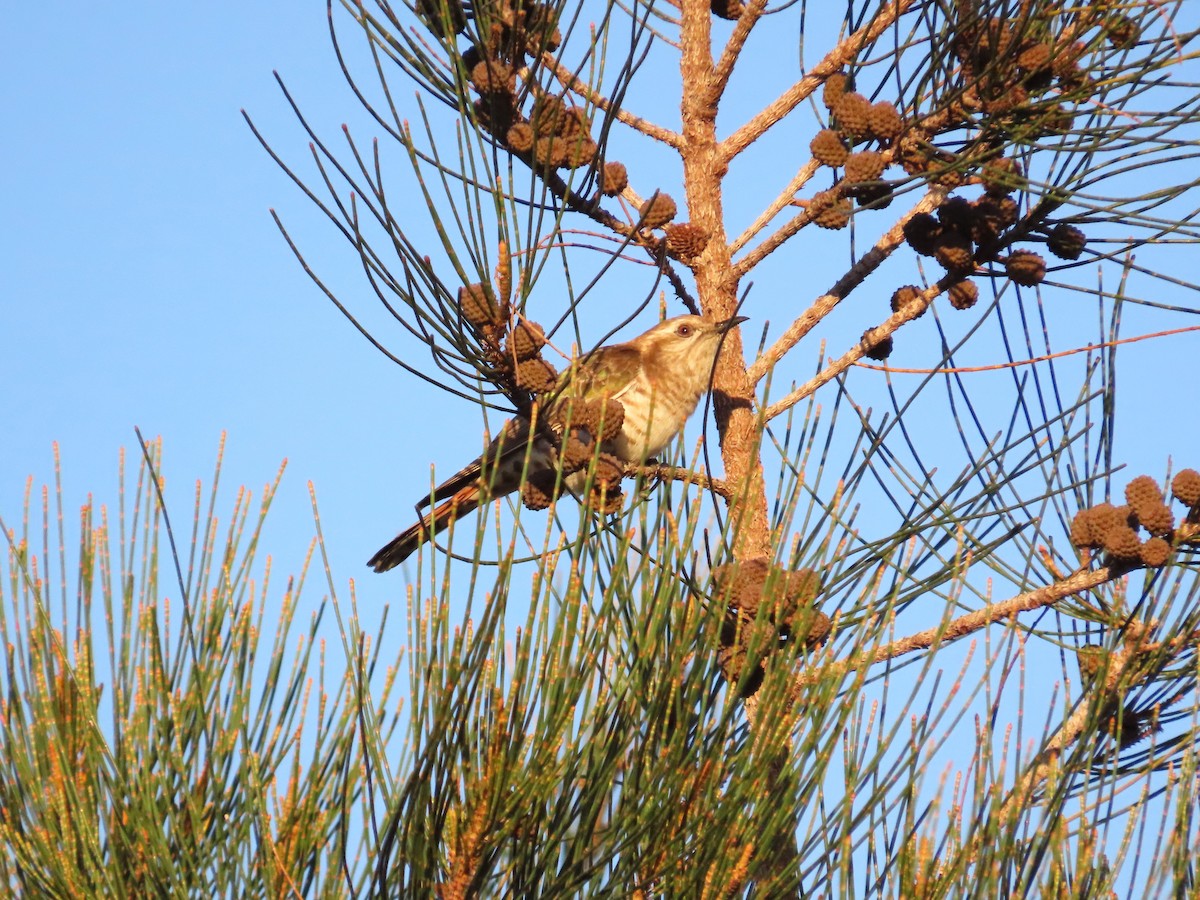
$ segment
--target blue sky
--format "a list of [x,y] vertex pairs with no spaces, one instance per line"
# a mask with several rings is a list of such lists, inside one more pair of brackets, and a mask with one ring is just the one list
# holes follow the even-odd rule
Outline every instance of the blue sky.
[[[367,306],[371,301],[353,256],[264,153],[239,114],[243,106],[287,158],[303,163],[307,145],[271,74],[279,69],[318,128],[335,137],[341,122],[372,135],[337,70],[321,4],[259,3],[77,5],[70,15],[49,16],[34,5],[17,6],[5,18],[13,40],[0,65],[6,88],[0,101],[7,134],[0,147],[4,204],[0,268],[4,440],[0,446],[0,516],[16,525],[27,474],[39,485],[52,479],[51,442],[61,443],[68,520],[91,491],[99,502],[114,503],[118,448],[135,449],[133,428],[165,438],[168,497],[179,520],[189,517],[194,479],[209,479],[220,433],[229,432],[224,485],[260,488],[286,456],[290,464],[264,543],[285,571],[297,566],[312,530],[306,481],[315,483],[336,578],[359,580],[360,600],[377,604],[403,596],[403,578],[375,578],[362,565],[376,547],[409,522],[411,503],[427,486],[431,462],[443,473],[459,468],[478,444],[481,426],[474,408],[418,382],[369,347],[336,313],[298,266],[268,215],[275,207],[334,286]],[[1124,459],[1158,474],[1172,453],[1185,464],[1200,464],[1195,419],[1164,419],[1154,402],[1198,348],[1195,334],[1125,348],[1120,366],[1130,398],[1122,402]],[[778,267],[757,274],[749,314],[762,321],[774,315],[776,333],[843,265],[820,250],[830,236],[819,234],[796,246]],[[1128,333],[1192,324],[1170,314],[1136,314]],[[905,339],[893,361],[902,366],[930,363],[919,342]],[[1157,299],[1195,306],[1193,295],[1154,285]],[[809,136],[792,131],[787,147]],[[933,336],[926,321],[912,332]],[[816,346],[803,355],[806,373]]]

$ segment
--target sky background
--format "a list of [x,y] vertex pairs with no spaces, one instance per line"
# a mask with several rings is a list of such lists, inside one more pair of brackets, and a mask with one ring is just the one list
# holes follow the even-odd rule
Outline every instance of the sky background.
[[[69,549],[77,539],[77,511],[89,496],[115,507],[119,448],[136,460],[135,428],[164,439],[167,497],[176,523],[188,528],[196,478],[209,485],[221,433],[228,433],[219,509],[226,510],[239,484],[259,493],[286,457],[289,465],[262,542],[280,574],[297,570],[313,533],[307,482],[315,485],[334,578],[339,586],[354,578],[361,611],[404,600],[405,572],[374,576],[364,561],[412,518],[411,504],[427,488],[431,463],[445,476],[465,463],[480,445],[479,411],[415,379],[367,345],[309,280],[273,224],[269,211],[276,208],[320,273],[360,310],[374,304],[353,254],[265,153],[240,115],[244,107],[284,157],[303,165],[307,142],[271,73],[279,70],[317,130],[332,140],[344,121],[363,137],[379,133],[352,100],[331,49],[323,5],[278,2],[71,4],[70,13],[49,15],[37,4],[16,4],[4,15],[9,47],[0,58],[2,220],[0,224],[0,414],[0,515],[8,527],[19,527],[26,482],[53,484],[52,442],[61,448]],[[1164,472],[1168,456],[1200,468],[1200,427],[1195,416],[1165,413],[1183,382],[1190,396],[1200,339],[1192,333],[1122,348],[1117,460],[1131,463],[1130,474]],[[843,237],[807,233],[756,276],[747,313],[776,333],[845,269],[846,251],[827,251]],[[766,143],[759,158],[789,177],[812,133],[812,116]],[[934,362],[930,316],[899,337],[894,365],[921,366]],[[1126,335],[1194,324],[1194,317],[1131,308]],[[590,310],[600,334],[625,317],[622,292],[606,288]],[[1077,294],[1062,299],[1061,314],[1086,321],[1079,343],[1094,339],[1094,307]],[[1161,302],[1197,307],[1191,291],[1134,279],[1134,286]],[[836,353],[866,327],[858,311],[838,332],[821,332]],[[926,435],[952,427],[917,410],[910,424]],[[879,321],[891,287],[916,278],[912,271],[869,300],[879,309],[865,320]],[[812,371],[819,349],[812,339],[802,349],[801,378]],[[314,609],[325,590],[318,579],[300,608]],[[639,111],[676,117],[668,99]],[[1007,372],[976,383],[1012,390]],[[878,373],[857,372],[858,384],[884,385]],[[632,290],[638,297],[653,281],[644,270]],[[1170,264],[1182,278],[1193,268],[1176,255]],[[796,35],[781,30],[771,36],[794,49]],[[414,216],[415,233],[433,244],[420,216]]]

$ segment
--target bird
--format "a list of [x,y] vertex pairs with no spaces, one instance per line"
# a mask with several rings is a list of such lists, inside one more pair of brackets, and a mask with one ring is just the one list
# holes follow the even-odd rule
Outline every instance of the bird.
[[[619,430],[602,440],[599,449],[626,463],[640,464],[660,453],[679,433],[709,387],[715,363],[727,332],[747,319],[738,315],[717,322],[694,314],[668,318],[628,342],[599,347],[575,361],[561,375],[545,410],[551,417],[576,400],[619,402],[623,411]],[[480,457],[436,487],[416,504],[419,520],[390,541],[371,557],[367,564],[377,573],[392,569],[450,524],[484,504],[521,488],[524,480],[554,472],[559,465],[559,449],[542,429],[532,428],[529,419],[519,415],[508,420]],[[577,492],[587,480],[584,470],[564,479],[568,487]],[[423,507],[436,503],[432,510],[422,513]]]

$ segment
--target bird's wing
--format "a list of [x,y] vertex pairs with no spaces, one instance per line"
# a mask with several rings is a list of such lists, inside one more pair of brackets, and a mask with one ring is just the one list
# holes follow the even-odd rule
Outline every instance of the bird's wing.
[[627,343],[598,348],[577,360],[562,375],[559,382],[560,396],[584,397],[588,399],[597,399],[602,396],[617,400],[634,383],[640,366],[640,351]]

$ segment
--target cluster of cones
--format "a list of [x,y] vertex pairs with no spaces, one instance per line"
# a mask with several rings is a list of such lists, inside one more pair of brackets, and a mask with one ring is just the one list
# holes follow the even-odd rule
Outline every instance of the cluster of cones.
[[464,319],[471,325],[480,343],[483,356],[491,368],[489,377],[517,402],[537,428],[558,451],[557,465],[532,469],[522,486],[522,500],[529,509],[547,509],[561,491],[564,478],[589,469],[589,507],[605,514],[618,512],[625,498],[620,486],[625,468],[617,457],[599,448],[605,442],[617,436],[623,424],[624,410],[619,402],[611,399],[590,400],[571,393],[570,379],[563,379],[542,353],[547,343],[543,327],[523,317],[512,323],[511,307],[503,290],[498,298],[491,286],[478,283],[460,289],[459,306]]
[[[1070,536],[1071,544],[1079,549],[1102,551],[1110,564],[1161,567],[1167,563],[1182,536],[1177,533],[1175,517],[1157,482],[1151,476],[1143,475],[1133,479],[1125,489],[1126,504],[1119,506],[1102,503],[1080,510],[1072,521]],[[1184,521],[1192,526],[1200,521],[1200,473],[1193,469],[1184,469],[1173,478],[1171,488],[1173,498],[1185,507]],[[1144,540],[1140,534],[1143,530],[1148,535]]]
[[771,654],[789,646],[817,647],[827,641],[832,625],[830,618],[815,608],[814,603],[822,587],[821,573],[810,569],[784,570],[763,557],[738,561],[713,568],[712,576],[716,596],[726,603],[726,614],[721,633],[721,664],[727,679],[737,685],[742,697],[756,693],[763,680],[765,659]]

